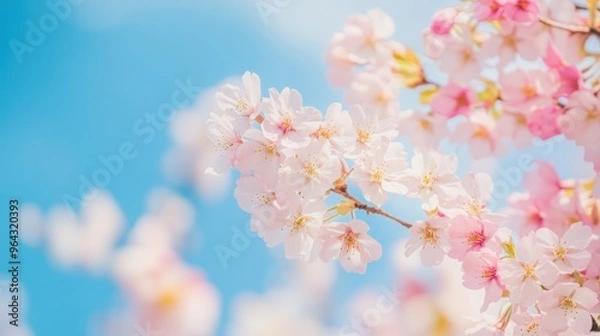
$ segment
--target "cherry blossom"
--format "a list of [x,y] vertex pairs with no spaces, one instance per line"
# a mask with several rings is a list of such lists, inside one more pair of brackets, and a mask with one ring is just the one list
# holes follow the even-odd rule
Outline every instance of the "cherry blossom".
[[265,116],[265,121],[262,125],[265,136],[274,141],[279,141],[284,146],[292,148],[299,148],[307,145],[310,141],[309,135],[318,129],[321,118],[321,113],[316,109],[302,106],[302,97],[298,91],[286,88],[279,93],[274,89],[269,89],[270,97],[264,102]]
[[250,127],[247,119],[239,117],[230,113],[225,113],[221,116],[212,112],[207,122],[208,133],[209,137],[213,143],[215,149],[219,154],[211,167],[212,171],[218,174],[227,171],[229,167],[237,165],[237,150],[243,142],[242,136],[246,130]]
[[253,119],[257,116],[260,111],[261,95],[261,86],[259,76],[255,73],[246,72],[242,77],[242,80],[244,88],[242,90],[240,87],[229,84],[225,85],[216,95],[216,99],[218,106],[221,110],[236,112],[243,116]]
[[408,256],[415,252],[418,249],[420,249],[420,258],[424,265],[439,265],[442,261],[449,248],[446,230],[448,224],[446,219],[439,217],[430,217],[424,221],[417,221],[410,230],[411,234],[411,238],[407,241],[405,254]]
[[464,259],[462,267],[464,272],[463,279],[463,283],[467,288],[474,289],[485,288],[485,297],[483,305],[481,309],[483,311],[487,309],[490,303],[499,300],[502,296],[502,292],[504,287],[500,281],[498,273],[498,265],[499,259],[498,255],[487,249],[482,249],[481,251],[473,253],[467,254]]
[[509,258],[500,260],[498,264],[498,274],[502,283],[510,290],[510,299],[512,303],[528,306],[534,303],[540,296],[542,292],[541,285],[548,287],[554,284],[558,277],[559,270],[554,264],[544,259],[541,251],[536,248],[536,235],[530,234],[521,239],[517,245],[515,258]]
[[327,224],[323,229],[324,243],[323,248],[320,254],[321,259],[328,261],[338,257],[341,264],[345,270],[364,274],[368,263],[376,260],[380,258],[382,253],[381,245],[367,234],[369,227],[364,221],[358,220],[352,220],[347,223],[341,223],[335,222]]
[[471,113],[472,106],[475,100],[475,94],[468,88],[462,87],[455,83],[449,83],[442,88],[434,98],[431,103],[431,106],[434,112],[447,117],[453,117],[460,114],[466,115]]
[[590,227],[584,226],[581,222],[571,225],[560,239],[553,231],[547,228],[542,228],[536,231],[536,236],[543,252],[549,259],[553,261],[561,272],[566,273],[571,273],[575,271],[581,271],[587,268],[592,255],[586,249],[592,237],[592,231]]
[[462,259],[469,253],[478,251],[485,247],[488,242],[494,234],[497,228],[496,224],[492,222],[468,216],[460,216],[453,218],[450,222],[450,226],[448,230],[450,249],[448,255],[453,258]]
[[548,314],[542,318],[546,327],[554,331],[561,331],[571,327],[576,332],[583,334],[588,334],[593,324],[588,311],[598,303],[597,294],[588,288],[582,287],[575,283],[559,283],[552,289],[543,295],[540,301],[540,309]]
[[408,190],[407,196],[421,199],[423,202],[423,207],[427,209],[434,209],[441,203],[447,202],[457,197],[460,190],[459,180],[455,173],[457,167],[456,156],[452,155],[446,156],[438,152],[430,150],[416,152],[412,159],[411,167],[403,177],[402,182],[407,186]]
[[401,182],[406,168],[406,153],[402,144],[393,142],[382,148],[379,152],[372,156],[365,157],[358,161],[354,171],[351,175],[361,189],[366,199],[379,207],[386,201],[387,197],[386,193],[405,194],[409,191]]

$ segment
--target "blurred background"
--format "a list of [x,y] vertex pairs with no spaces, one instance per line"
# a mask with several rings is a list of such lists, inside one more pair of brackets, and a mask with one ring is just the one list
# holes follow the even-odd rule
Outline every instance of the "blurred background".
[[[311,1],[301,0],[195,0],[85,0],[61,1],[5,0],[0,5],[0,75],[0,152],[3,162],[0,177],[0,199],[4,202],[16,197],[23,204],[35,204],[27,211],[32,227],[22,227],[21,286],[24,292],[21,322],[31,335],[54,336],[104,335],[114,315],[123,315],[129,304],[110,272],[91,270],[63,258],[79,253],[76,248],[56,252],[46,237],[47,212],[56,205],[70,205],[78,211],[91,182],[108,191],[123,214],[123,227],[115,246],[123,246],[134,223],[161,204],[147,199],[158,187],[192,204],[193,214],[180,221],[192,223],[181,249],[181,259],[203,274],[219,296],[214,335],[244,335],[232,329],[239,323],[240,298],[249,293],[267,297],[274,287],[286,287],[301,267],[283,260],[281,249],[270,249],[252,233],[248,233],[249,215],[240,210],[233,196],[235,174],[218,179],[190,176],[204,158],[186,155],[185,136],[205,131],[176,117],[190,110],[208,114],[214,89],[249,70],[260,74],[264,93],[268,87],[299,89],[306,104],[324,110],[332,102],[343,100],[341,91],[329,87],[326,77],[325,48],[333,33],[340,30],[346,17],[379,6],[396,21],[396,40],[422,52],[420,32],[426,27],[435,10],[456,2],[447,0],[432,2],[385,0],[372,1],[346,0]],[[384,245],[384,258],[370,265],[366,275],[348,274],[319,264],[304,275],[326,291],[327,303],[319,306],[327,310],[319,316],[326,327],[334,331],[350,322],[354,298],[365,288],[393,288],[400,269],[396,244],[406,236],[406,230],[387,221],[371,217],[372,235]],[[423,216],[416,203],[394,198],[385,207],[411,221]],[[558,165],[561,175],[576,177],[575,167]],[[403,107],[409,107],[416,98],[408,94],[400,99]],[[8,242],[0,250],[0,261],[8,260]],[[303,298],[302,285],[290,291]],[[132,327],[128,335],[147,335]],[[116,155],[122,156],[121,164],[111,160]],[[7,323],[2,315],[0,332]],[[470,166],[460,164],[463,172]]]

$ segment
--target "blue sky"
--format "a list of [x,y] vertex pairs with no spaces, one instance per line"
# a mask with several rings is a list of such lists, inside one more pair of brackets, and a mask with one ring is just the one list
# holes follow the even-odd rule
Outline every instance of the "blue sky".
[[[389,12],[398,25],[397,39],[420,51],[420,32],[427,24],[433,8],[416,1],[335,1],[309,6],[306,1],[290,0],[287,6],[263,21],[254,1],[194,1],[140,0],[110,1],[88,0],[72,9],[32,52],[25,52],[20,63],[10,45],[12,38],[25,43],[29,20],[35,23],[51,11],[45,1],[4,1],[0,6],[0,75],[0,153],[4,162],[0,176],[0,199],[19,198],[22,203],[35,203],[46,209],[60,202],[65,194],[75,195],[80,185],[80,176],[88,177],[101,165],[98,156],[115,154],[123,142],[132,142],[140,152],[137,158],[126,163],[122,171],[112,178],[106,189],[114,195],[124,211],[130,225],[143,213],[147,192],[156,187],[170,187],[186,196],[197,205],[198,229],[202,236],[201,243],[186,253],[185,258],[204,269],[207,276],[219,288],[224,302],[219,334],[224,333],[230,301],[241,292],[264,290],[279,262],[260,240],[252,240],[252,245],[225,270],[214,254],[214,245],[229,243],[232,225],[243,226],[248,224],[248,216],[239,209],[232,197],[212,203],[198,198],[193,191],[171,186],[161,170],[162,157],[171,144],[167,131],[158,131],[156,139],[145,145],[132,129],[136,120],[156,111],[161,104],[169,101],[177,80],[188,81],[201,88],[210,88],[224,79],[250,70],[260,74],[264,87],[292,87],[301,91],[307,104],[323,109],[331,102],[341,99],[341,93],[329,87],[325,78],[324,48],[332,33],[340,28],[346,15],[378,6]],[[23,284],[28,294],[27,319],[38,336],[77,336],[89,333],[91,320],[104,312],[118,310],[121,302],[118,292],[107,277],[94,277],[82,272],[56,269],[41,249],[26,249],[23,256]],[[335,289],[335,296],[341,299],[360,286],[391,283],[389,257],[371,265],[367,276],[342,275]],[[405,232],[389,222],[374,220],[373,235],[384,243],[384,251],[389,251],[393,242]],[[405,217],[413,221],[421,214],[410,210]],[[398,202],[388,206],[400,212],[400,205],[413,203]],[[561,167],[563,175],[575,174],[570,167]],[[436,6],[453,3],[440,0]]]

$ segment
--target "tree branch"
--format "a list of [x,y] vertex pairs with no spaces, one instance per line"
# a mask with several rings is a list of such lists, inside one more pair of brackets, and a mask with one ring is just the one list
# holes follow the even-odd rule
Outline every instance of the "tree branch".
[[560,29],[574,33],[585,34],[594,34],[600,36],[600,31],[596,29],[587,26],[573,25],[562,23],[549,18],[539,16],[539,21],[548,26]]
[[407,228],[411,228],[413,225],[388,213],[380,209],[363,203],[353,196],[347,192],[347,185],[342,186],[330,189],[330,192],[332,192],[342,196],[354,202],[356,208],[364,211],[368,214],[377,214],[383,216],[392,220]]

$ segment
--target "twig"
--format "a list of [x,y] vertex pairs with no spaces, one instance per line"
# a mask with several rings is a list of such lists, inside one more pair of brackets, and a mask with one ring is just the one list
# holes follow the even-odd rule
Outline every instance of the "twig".
[[560,29],[574,33],[584,34],[588,34],[592,33],[600,36],[600,31],[594,28],[588,27],[589,26],[573,25],[567,24],[556,21],[549,18],[544,17],[540,17],[539,20],[542,23],[548,26]]
[[363,210],[369,214],[377,214],[383,216],[392,220],[398,223],[407,228],[411,228],[413,225],[388,213],[378,208],[365,204],[361,202],[356,198],[350,194],[349,194],[347,190],[347,186],[340,186],[342,187],[331,188],[330,191],[340,195],[354,202],[357,209]]

